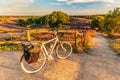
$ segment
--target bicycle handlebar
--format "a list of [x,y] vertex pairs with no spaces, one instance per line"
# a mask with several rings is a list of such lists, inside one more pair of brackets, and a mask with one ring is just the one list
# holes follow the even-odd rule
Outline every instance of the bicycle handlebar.
[[54,32],[55,36],[57,36],[58,30],[58,28],[54,28],[50,29],[50,31]]
[[30,42],[24,42],[26,43],[21,43],[24,48],[30,46],[30,48],[34,48],[34,45]]

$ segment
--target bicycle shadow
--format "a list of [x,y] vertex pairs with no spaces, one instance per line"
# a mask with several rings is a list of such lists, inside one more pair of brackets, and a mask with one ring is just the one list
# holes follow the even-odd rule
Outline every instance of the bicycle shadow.
[[62,59],[64,60],[59,59],[56,57],[55,56],[55,61],[47,61],[46,64],[41,71],[37,72],[40,74],[42,73],[44,76],[50,80],[76,80],[78,75],[79,75],[79,73],[81,69],[81,64],[80,66],[81,61],[80,58],[80,54],[73,54],[67,59]]
[[[38,72],[34,74],[27,74],[22,71],[19,65],[21,65],[18,63],[20,63],[19,61],[21,57],[20,53],[21,55],[21,53],[16,52],[12,52],[12,54],[10,53],[7,54],[7,53],[1,55],[5,58],[0,58],[5,60],[6,61],[3,61],[7,64],[0,64],[0,68],[3,69],[2,72],[4,73],[3,75],[5,76],[7,74],[11,76],[8,76],[6,80],[8,79],[11,80],[31,80],[29,79],[38,80],[80,80],[76,78],[79,76],[80,76],[80,72],[82,67],[81,64],[81,55],[79,54],[72,54],[69,58],[62,60],[56,57],[55,56],[55,60],[52,60],[48,61],[47,59],[45,66]],[[7,63],[9,60],[10,62],[10,63]],[[12,62],[12,64],[10,64],[11,62]],[[7,70],[4,70],[5,68]],[[9,73],[7,72],[8,70],[9,72]],[[4,59],[8,59],[6,60]]]

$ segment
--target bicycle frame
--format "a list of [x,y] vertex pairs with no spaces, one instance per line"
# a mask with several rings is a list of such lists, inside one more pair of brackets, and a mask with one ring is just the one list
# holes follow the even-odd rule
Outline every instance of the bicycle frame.
[[[28,66],[27,68],[25,64],[27,63],[23,63],[25,62],[23,61],[22,60],[24,56],[24,53],[22,56],[20,60],[20,65],[23,71],[27,73],[35,73],[42,69],[45,64],[45,63],[47,59],[50,60],[54,60],[54,58],[52,56],[54,50],[56,49],[56,53],[57,57],[61,59],[65,59],[69,57],[71,55],[72,51],[72,47],[70,43],[66,42],[60,41],[57,35],[57,31],[55,34],[56,37],[47,41],[46,41],[41,44],[40,43],[41,53],[39,54],[42,54],[38,57],[41,57],[37,60],[43,62],[41,63],[40,63],[39,67],[37,66],[35,70],[35,67],[31,67],[35,65],[31,65],[27,64],[27,66]],[[48,49],[46,46],[46,44],[53,42],[52,46],[52,48],[50,43],[50,45],[51,49],[50,47],[51,50],[50,51],[46,49]],[[61,53],[65,54],[65,56],[61,56]],[[65,45],[64,47],[64,45],[65,44],[70,47],[67,48]],[[30,70],[31,69],[27,69],[29,68],[30,65],[30,68],[34,68]],[[29,45],[33,46],[31,43]],[[60,52],[63,51],[65,52]],[[61,49],[62,47],[62,51]]]
[[[44,51],[46,54],[48,58],[48,59],[52,59],[51,56],[54,50],[56,45],[57,45],[58,42],[60,42],[58,38],[59,37],[56,37],[52,39],[45,42],[43,42],[41,46]],[[54,41],[55,41],[53,45],[50,53],[48,53],[48,51],[46,49],[45,45],[53,41]]]

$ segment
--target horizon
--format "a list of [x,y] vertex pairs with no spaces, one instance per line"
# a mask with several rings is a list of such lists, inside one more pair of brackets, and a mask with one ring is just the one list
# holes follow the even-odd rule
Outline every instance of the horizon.
[[[31,17],[29,16],[33,17],[31,16],[37,16],[35,17],[39,16],[37,17],[42,16],[46,16],[44,15],[0,15],[0,17]],[[67,15],[72,17],[73,16],[89,16],[102,15],[106,15],[104,14],[93,14],[89,15]],[[48,15],[50,14],[45,14]],[[52,13],[52,12],[51,11],[51,13]]]
[[108,1],[104,0],[43,0],[45,1],[41,0],[25,0],[27,1],[21,0],[1,0],[0,7],[0,16],[41,16],[46,15],[52,13],[52,11],[62,11],[66,13],[71,16],[71,15],[80,16],[94,15],[99,14],[105,14],[110,10],[114,9],[116,7],[120,7],[120,0],[106,0]]

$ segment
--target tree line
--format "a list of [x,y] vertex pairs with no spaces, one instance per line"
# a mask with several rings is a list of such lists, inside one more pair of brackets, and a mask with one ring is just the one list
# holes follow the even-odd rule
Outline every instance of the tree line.
[[26,26],[35,27],[39,27],[43,26],[48,25],[51,27],[56,27],[60,28],[64,26],[62,25],[66,23],[69,21],[69,17],[66,13],[59,11],[53,11],[51,14],[43,16],[36,18],[32,17],[27,19],[19,19],[17,23],[17,25],[22,26],[28,27]]
[[120,33],[120,8],[119,7],[117,8],[113,8],[115,9],[111,10],[105,15],[98,16],[94,17],[91,23],[91,26],[93,29],[98,28],[99,31],[109,33],[109,34]]

